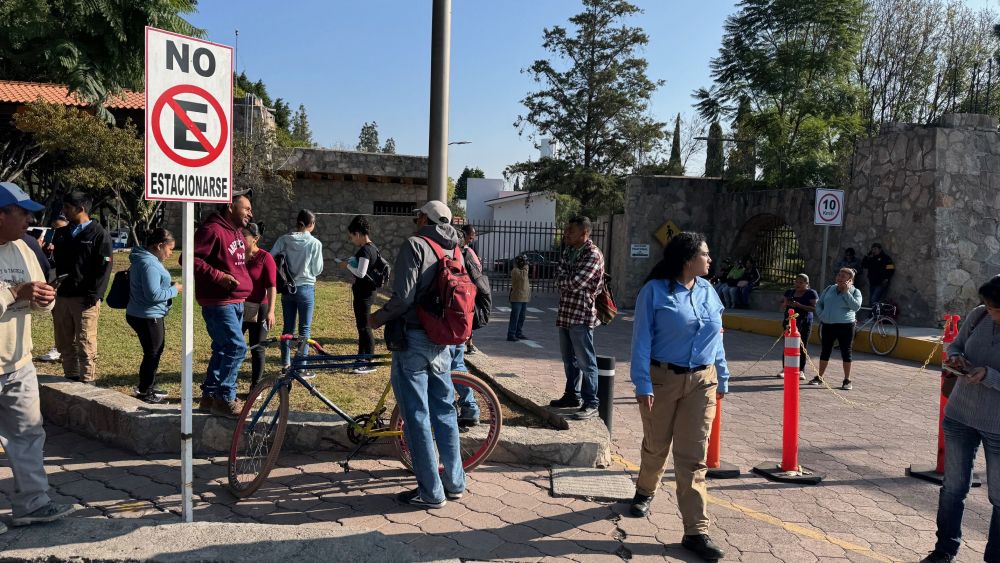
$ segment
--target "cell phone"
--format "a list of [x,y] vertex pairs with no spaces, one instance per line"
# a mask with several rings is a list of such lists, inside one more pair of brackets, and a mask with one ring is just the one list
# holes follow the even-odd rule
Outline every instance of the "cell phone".
[[942,367],[943,371],[944,371],[956,376],[967,377],[969,374],[966,372],[948,365],[944,364]]
[[37,238],[41,237],[45,233],[47,229],[37,227],[33,227],[28,229],[27,233],[33,238]]
[[59,275],[56,279],[49,284],[53,289],[57,289],[65,280],[69,274],[62,274],[64,275]]

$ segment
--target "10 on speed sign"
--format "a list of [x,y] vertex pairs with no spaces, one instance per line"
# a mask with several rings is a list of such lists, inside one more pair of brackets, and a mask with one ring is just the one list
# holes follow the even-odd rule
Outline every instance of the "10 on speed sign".
[[816,190],[815,202],[816,201],[814,224],[818,225],[833,226],[842,226],[844,218],[844,190],[825,189],[820,188]]
[[148,200],[211,202],[230,202],[232,192],[232,48],[148,27],[146,31],[146,117],[145,129],[146,163],[145,195]]

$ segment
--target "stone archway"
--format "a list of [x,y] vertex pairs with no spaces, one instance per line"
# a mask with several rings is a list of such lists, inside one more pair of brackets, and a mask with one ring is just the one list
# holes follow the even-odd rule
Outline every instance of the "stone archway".
[[729,257],[735,260],[744,257],[749,257],[753,259],[762,276],[762,282],[786,286],[794,280],[795,276],[805,270],[806,265],[800,250],[800,242],[794,229],[780,216],[769,213],[762,213],[748,219],[739,230],[737,236],[732,240]]

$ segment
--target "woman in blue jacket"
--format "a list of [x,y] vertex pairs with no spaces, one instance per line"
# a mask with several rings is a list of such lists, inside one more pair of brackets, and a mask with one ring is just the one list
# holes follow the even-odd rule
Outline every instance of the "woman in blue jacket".
[[849,268],[842,268],[836,275],[836,283],[827,287],[821,294],[816,304],[816,314],[821,324],[821,341],[822,345],[818,373],[808,384],[813,385],[821,385],[835,342],[839,344],[843,361],[844,379],[841,388],[845,390],[852,390],[851,374],[852,356],[852,348],[857,311],[861,308],[862,300],[861,292],[853,284],[856,272]]
[[129,302],[126,309],[126,322],[136,332],[143,350],[143,357],[139,371],[139,383],[135,393],[138,398],[149,403],[161,403],[167,394],[155,386],[155,378],[164,347],[165,337],[164,318],[169,310],[172,299],[182,291],[182,286],[173,282],[162,262],[172,255],[175,244],[172,232],[159,227],[148,235],[145,247],[136,247],[131,251],[129,276],[130,284]]

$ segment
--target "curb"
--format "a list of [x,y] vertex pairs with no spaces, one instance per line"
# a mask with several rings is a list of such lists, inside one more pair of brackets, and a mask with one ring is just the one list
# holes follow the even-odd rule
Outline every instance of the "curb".
[[[781,320],[758,318],[740,315],[729,315],[723,314],[723,325],[725,329],[735,330],[768,336],[775,338],[784,330]],[[900,335],[897,345],[889,357],[919,362],[924,362],[932,353],[936,347],[940,350],[939,342],[935,338],[921,337],[909,337]],[[862,331],[855,341],[854,350],[866,353],[872,353],[867,338],[868,331]],[[814,329],[809,343],[820,345],[819,331]],[[934,354],[929,364],[939,366],[941,362],[940,354]]]
[[[175,405],[151,405],[116,391],[67,380],[60,376],[38,374],[41,408],[45,420],[75,432],[141,455],[180,452],[180,408]],[[602,422],[595,419],[572,424],[570,430],[543,429],[507,426],[502,429],[500,441],[488,461],[536,465],[561,465],[589,467],[610,463],[610,441]],[[335,414],[308,412],[291,412],[283,449],[294,451],[348,450],[354,447],[347,435],[348,424]],[[195,412],[192,417],[193,449],[199,455],[228,454],[236,420]],[[388,457],[396,456],[395,446],[391,440],[380,440],[366,447],[365,453]],[[490,379],[496,390],[510,394]]]

